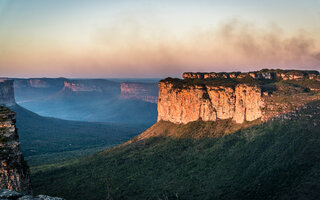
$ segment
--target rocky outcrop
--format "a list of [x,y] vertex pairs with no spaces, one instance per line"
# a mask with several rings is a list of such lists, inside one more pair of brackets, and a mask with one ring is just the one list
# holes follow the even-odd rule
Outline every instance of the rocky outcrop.
[[11,106],[15,104],[14,92],[13,81],[11,80],[0,80],[0,105]]
[[141,100],[147,102],[153,103],[157,103],[158,101],[158,88],[156,84],[150,83],[132,83],[124,82],[122,83],[121,84],[121,93],[120,97],[124,99],[136,99]]
[[320,81],[320,76],[318,71],[311,71],[291,70],[269,69],[265,69],[259,71],[243,73],[239,72],[235,72],[225,73],[227,72],[217,73],[213,72],[207,73],[202,73],[198,72],[198,73],[189,72],[183,73],[183,78],[186,79],[213,79],[217,78],[228,79],[241,79],[247,77],[252,77],[253,79],[262,80],[294,80],[311,79],[315,80]]
[[18,140],[18,136],[17,131],[15,124],[16,121],[14,117],[15,113],[1,105],[0,110],[0,189],[6,189],[25,192],[26,193],[31,193],[31,187],[29,169],[24,159],[20,150],[20,144]]
[[204,121],[215,121],[219,119],[231,119],[238,123],[242,123],[245,121],[252,121],[262,117],[262,109],[264,106],[261,89],[256,86],[250,86],[246,84],[240,84],[235,87],[214,86],[206,85],[201,86],[195,85],[180,89],[174,87],[173,83],[159,82],[158,120],[170,121],[174,123],[183,123],[183,124],[200,119]]
[[[267,71],[262,71],[246,73],[235,72],[231,73],[184,73],[184,80],[168,78],[159,82],[158,121],[162,120],[172,122],[178,124],[185,124],[189,122],[200,120],[207,121],[213,121],[230,119],[237,123],[256,120],[267,121],[277,116],[297,109],[307,103],[320,99],[320,83],[314,78],[310,78],[319,76],[319,73],[314,71],[301,71],[269,70]],[[287,80],[294,80],[299,82],[289,83],[282,82]]]
[[23,194],[25,193],[21,193],[14,191],[5,189],[1,189],[3,190],[0,190],[0,200],[19,200],[65,200],[62,198],[56,197],[52,197],[45,195],[39,195],[35,197],[34,196]]

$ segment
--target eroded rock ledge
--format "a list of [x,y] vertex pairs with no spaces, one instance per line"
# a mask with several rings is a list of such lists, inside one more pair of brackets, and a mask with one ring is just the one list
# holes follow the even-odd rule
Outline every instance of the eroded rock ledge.
[[226,72],[217,73],[213,72],[208,73],[204,73],[196,72],[198,73],[191,72],[187,72],[183,73],[183,78],[186,79],[213,79],[217,78],[230,79],[240,79],[248,77],[250,77],[254,79],[263,80],[300,80],[307,79],[320,81],[320,76],[318,71],[312,71],[292,70],[270,69],[262,69],[264,70],[243,73],[241,72],[232,72],[228,73]]
[[31,189],[30,176],[29,168],[24,160],[24,159],[20,150],[20,144],[18,140],[18,136],[17,131],[15,124],[15,119],[14,117],[15,113],[8,109],[0,105],[0,168],[0,189],[6,189],[20,191],[27,193],[31,193]]
[[[189,122],[200,120],[207,121],[215,121],[221,119],[231,119],[237,123],[242,123],[246,121],[253,121],[258,119],[265,121],[284,113],[297,109],[308,102],[320,99],[319,91],[320,87],[320,83],[317,79],[319,72],[313,71],[305,71],[263,70],[261,71],[246,73],[222,73],[218,76],[212,76],[209,78],[205,75],[212,74],[217,74],[219,73],[208,73],[204,74],[194,73],[190,79],[190,73],[184,73],[185,80],[168,78],[159,82],[158,121],[162,120],[172,122],[178,124],[185,124]],[[233,76],[234,74],[238,74],[238,76]]]
[[17,131],[15,124],[15,113],[8,109],[0,105],[0,168],[0,189],[6,189],[25,192],[26,193],[31,193],[30,173],[27,165],[24,159],[20,150],[20,144],[18,140],[18,136]]

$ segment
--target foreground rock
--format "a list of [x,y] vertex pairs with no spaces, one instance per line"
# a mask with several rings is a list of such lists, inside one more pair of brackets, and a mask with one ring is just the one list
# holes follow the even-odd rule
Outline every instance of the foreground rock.
[[31,189],[30,174],[29,169],[26,163],[20,150],[20,144],[18,140],[18,136],[17,131],[15,124],[15,113],[10,110],[6,107],[0,106],[0,189],[6,189],[18,191],[21,191],[25,193],[31,193]]
[[35,197],[30,195],[26,195],[22,193],[19,193],[15,191],[4,189],[2,190],[0,190],[0,200],[65,200],[62,198],[56,197],[52,197],[44,195],[39,195]]

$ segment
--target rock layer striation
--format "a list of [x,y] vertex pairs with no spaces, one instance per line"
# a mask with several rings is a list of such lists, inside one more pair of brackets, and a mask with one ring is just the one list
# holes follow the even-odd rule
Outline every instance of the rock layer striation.
[[252,121],[262,117],[262,109],[264,106],[264,102],[262,96],[261,88],[254,86],[250,86],[246,84],[240,84],[235,87],[213,86],[206,85],[200,86],[196,85],[181,89],[174,88],[174,84],[164,82],[159,82],[158,120],[170,121],[174,123],[183,123],[183,124],[200,119],[204,121],[215,121],[219,119],[231,119],[238,123],[242,123],[245,121]]

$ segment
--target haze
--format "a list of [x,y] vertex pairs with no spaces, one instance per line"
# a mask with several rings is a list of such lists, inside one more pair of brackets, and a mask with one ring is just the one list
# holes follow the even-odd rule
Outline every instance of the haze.
[[160,1],[149,0],[127,1],[101,1],[97,0],[63,1],[19,0],[15,1],[5,0],[0,0],[0,76],[17,77],[85,77],[89,78],[126,77],[163,77],[172,76],[179,77],[183,71],[240,71],[257,70],[263,68],[311,69],[320,70],[320,0],[292,1],[287,0],[279,1],[238,1],[234,0],[224,1],[174,1],[170,0]]

